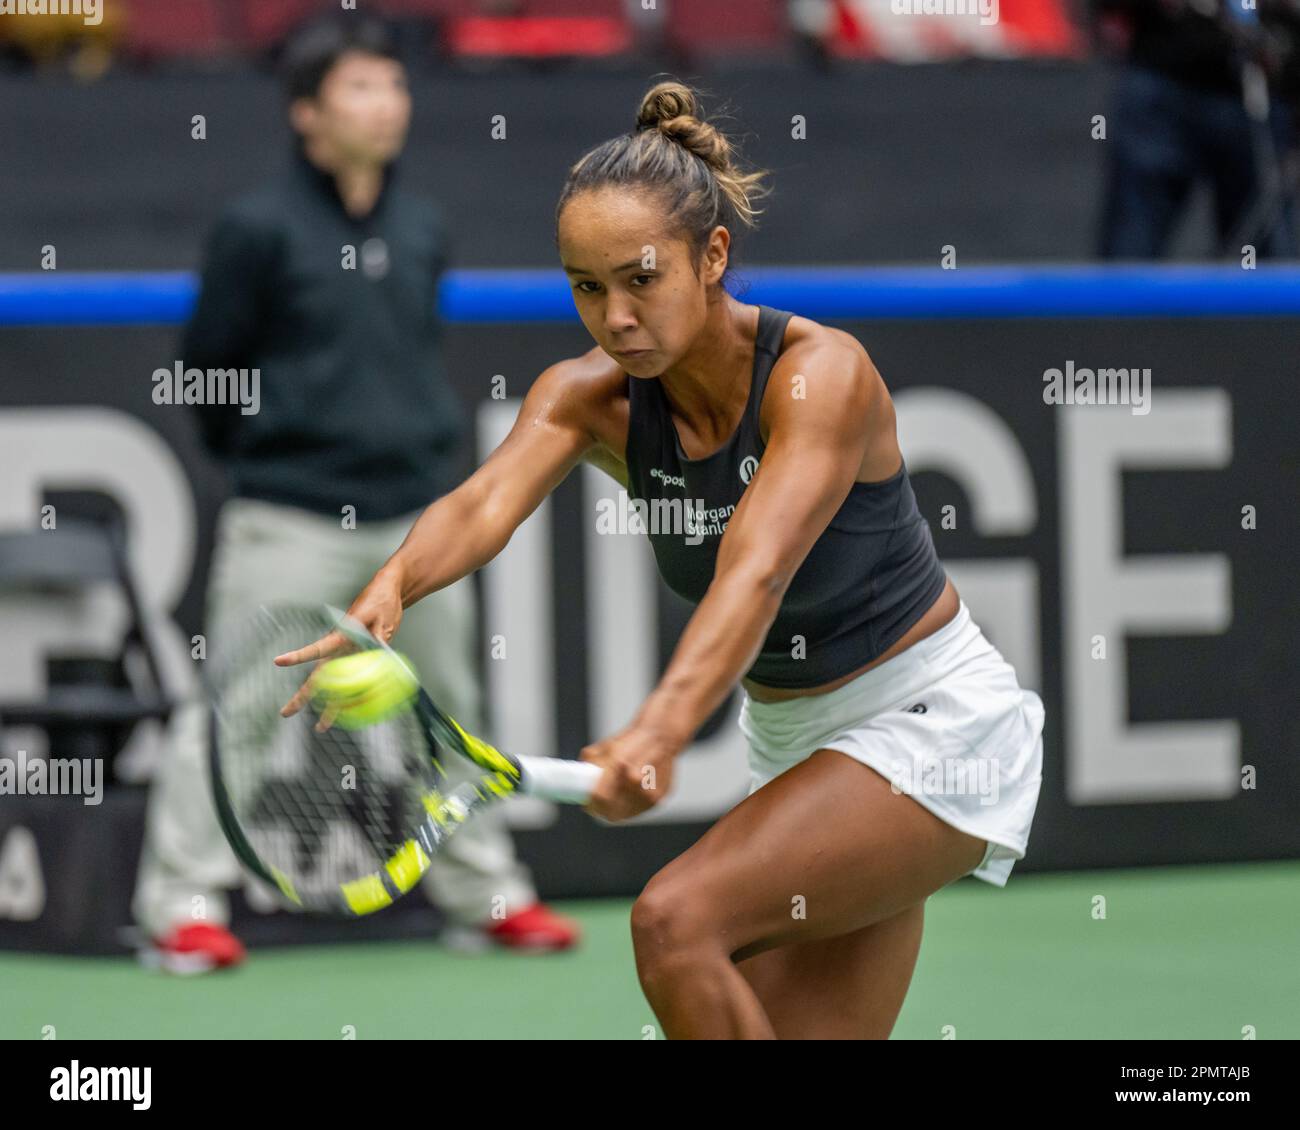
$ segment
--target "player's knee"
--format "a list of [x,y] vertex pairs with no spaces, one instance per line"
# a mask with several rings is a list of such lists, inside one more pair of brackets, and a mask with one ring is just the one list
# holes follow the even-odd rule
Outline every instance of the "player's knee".
[[708,946],[715,937],[707,907],[697,893],[677,881],[653,879],[634,903],[631,914],[631,929],[638,967],[644,971],[681,958],[686,954]]

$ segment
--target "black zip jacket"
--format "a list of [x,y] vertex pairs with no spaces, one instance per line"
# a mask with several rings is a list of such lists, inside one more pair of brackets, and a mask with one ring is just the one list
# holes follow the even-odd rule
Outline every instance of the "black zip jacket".
[[[467,430],[464,410],[445,379],[435,304],[438,280],[448,258],[448,234],[438,206],[395,188],[391,167],[371,215],[357,220],[346,213],[332,177],[297,154],[286,176],[237,200],[221,217],[207,243],[199,300],[183,336],[179,358],[186,369],[260,369],[260,409],[244,415],[238,405],[205,404],[197,409],[205,444],[228,468],[234,495],[293,505],[325,515],[341,516],[343,506],[355,506],[357,521],[389,519],[420,509],[456,484],[458,442]],[[355,267],[345,270],[346,247],[352,247]]]

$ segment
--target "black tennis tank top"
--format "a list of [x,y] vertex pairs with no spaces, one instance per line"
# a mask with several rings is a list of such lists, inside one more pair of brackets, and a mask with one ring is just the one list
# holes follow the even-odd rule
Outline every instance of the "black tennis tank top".
[[[833,681],[878,657],[903,635],[940,597],[946,581],[926,522],[919,513],[905,465],[890,479],[874,483],[856,483],[793,577],[758,657],[746,675],[759,684],[784,688],[810,687]],[[766,448],[760,434],[759,409],[792,313],[761,306],[749,398],[739,427],[719,450],[704,459],[689,460],[682,450],[660,380],[628,376],[629,418],[627,461],[630,500],[643,502],[659,570],[672,591],[698,605],[712,580],[720,538]],[[685,515],[685,523],[666,521],[673,509]]]

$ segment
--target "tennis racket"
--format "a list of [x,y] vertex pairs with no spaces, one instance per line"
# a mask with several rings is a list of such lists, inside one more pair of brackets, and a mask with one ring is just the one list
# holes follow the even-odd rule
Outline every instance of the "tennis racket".
[[[478,811],[517,793],[580,805],[590,799],[602,769],[590,763],[561,759],[511,756],[466,731],[419,687],[408,709],[356,730],[332,724],[311,699],[297,713],[284,718],[279,711],[315,673],[304,665],[278,668],[272,659],[338,630],[356,650],[389,649],[354,618],[330,606],[280,605],[260,608],[223,645],[209,676],[211,737],[209,759],[216,810],[222,830],[241,863],[301,910],[359,916],[382,909],[413,888],[454,832]],[[455,760],[471,773],[453,787],[446,769]]]

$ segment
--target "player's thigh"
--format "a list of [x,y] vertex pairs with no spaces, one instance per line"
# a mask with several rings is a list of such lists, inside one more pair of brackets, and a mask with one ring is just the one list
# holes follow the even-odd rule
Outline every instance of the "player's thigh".
[[739,961],[776,946],[835,937],[889,919],[977,867],[988,844],[948,825],[904,793],[894,793],[885,777],[838,751],[820,749],[755,792],[716,822],[697,843],[661,870],[646,887],[634,909],[634,934],[639,920],[648,959],[654,947],[708,940]]
[[836,937],[776,947],[738,962],[737,967],[759,999],[779,1039],[887,1039],[891,1033],[909,987],[920,948],[924,922],[924,902],[920,902],[887,919]]

